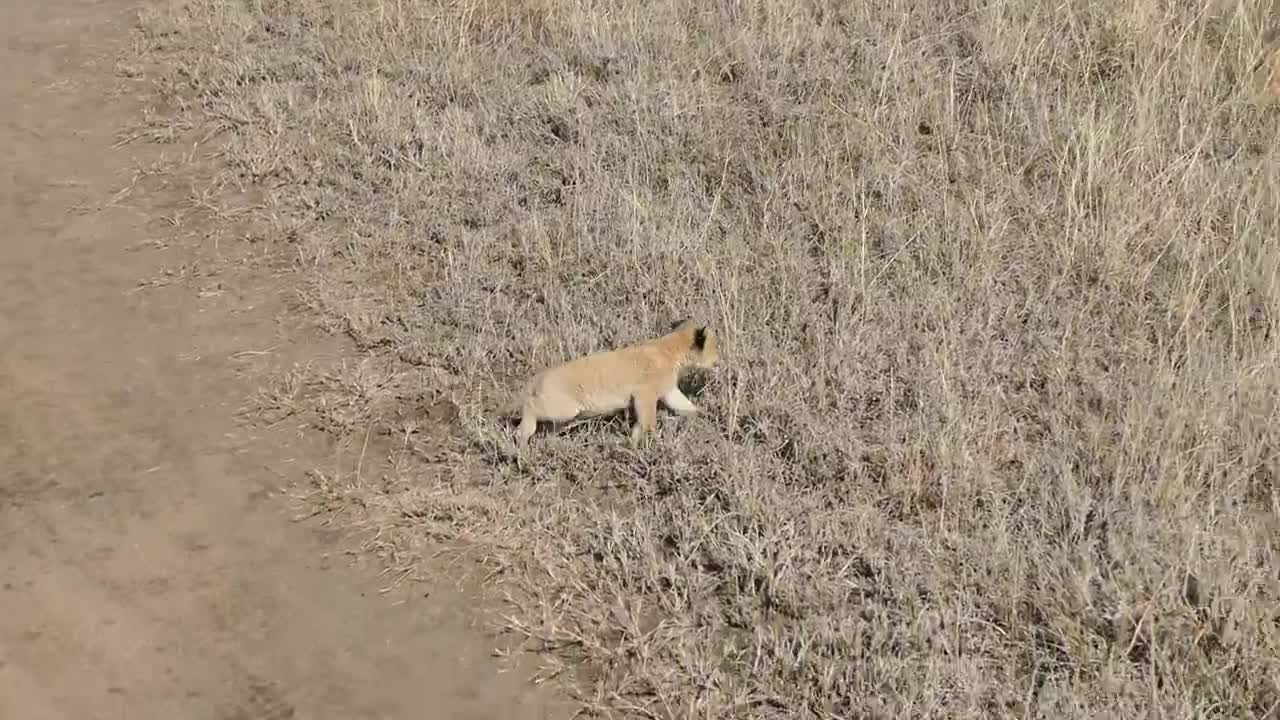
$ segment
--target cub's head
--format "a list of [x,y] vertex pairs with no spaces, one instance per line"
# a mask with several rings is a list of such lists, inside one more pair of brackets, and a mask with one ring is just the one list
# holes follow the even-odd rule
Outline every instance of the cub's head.
[[716,365],[720,358],[718,339],[713,330],[704,325],[698,324],[692,319],[684,319],[672,325],[672,334],[677,336],[682,344],[687,342],[689,364],[693,366],[708,369]]

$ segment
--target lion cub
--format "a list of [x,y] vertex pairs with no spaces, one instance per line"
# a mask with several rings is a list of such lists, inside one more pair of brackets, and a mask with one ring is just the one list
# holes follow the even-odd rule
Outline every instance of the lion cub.
[[565,422],[579,417],[606,414],[634,406],[636,421],[630,437],[630,446],[636,447],[656,429],[657,403],[660,399],[668,408],[684,416],[699,410],[677,387],[681,372],[689,367],[712,368],[719,360],[718,342],[713,330],[687,319],[676,324],[663,336],[623,348],[591,354],[542,370],[525,385],[520,409],[521,419],[518,431],[518,444],[523,449],[536,431],[538,421]]

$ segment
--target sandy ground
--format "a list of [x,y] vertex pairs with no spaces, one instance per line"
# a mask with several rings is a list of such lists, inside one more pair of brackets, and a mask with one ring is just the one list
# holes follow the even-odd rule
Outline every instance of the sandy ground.
[[377,592],[387,581],[347,563],[339,545],[316,529],[291,521],[276,490],[292,474],[324,461],[323,450],[288,435],[253,437],[233,417],[252,385],[239,370],[254,348],[283,347],[297,360],[321,349],[281,321],[279,292],[223,277],[221,291],[202,295],[187,284],[136,290],[139,280],[183,263],[182,250],[136,250],[140,243],[166,237],[145,196],[110,202],[154,149],[133,144],[114,149],[115,133],[138,107],[107,92],[117,85],[109,52],[126,42],[131,4],[117,0],[0,1],[0,154],[0,604],[0,717],[9,718],[537,718],[559,716],[564,710],[534,689],[522,672],[502,672],[466,596],[447,581],[387,595]]

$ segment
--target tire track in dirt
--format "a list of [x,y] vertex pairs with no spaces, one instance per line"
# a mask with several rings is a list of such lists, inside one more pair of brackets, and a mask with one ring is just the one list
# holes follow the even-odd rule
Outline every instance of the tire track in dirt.
[[112,149],[116,129],[140,108],[109,93],[117,83],[110,53],[125,41],[131,3],[114,0],[52,0],[44,4],[0,0],[0,95],[7,101],[0,127],[0,448],[0,716],[29,719],[154,717],[232,720],[302,718],[537,718],[566,716],[565,708],[527,685],[524,673],[498,673],[468,600],[445,582],[395,604],[377,595],[369,573],[324,567],[323,555],[336,550],[317,531],[289,523],[272,493],[283,476],[326,462],[317,442],[282,431],[260,437],[232,422],[239,402],[252,388],[228,358],[245,349],[281,346],[295,358],[307,359],[324,349],[278,320],[280,291],[262,278],[222,277],[223,291],[206,299],[181,284],[132,293],[139,279],[154,275],[160,265],[184,263],[183,249],[153,253],[128,250],[167,231],[153,219],[165,198],[132,197],[97,210],[157,148]]

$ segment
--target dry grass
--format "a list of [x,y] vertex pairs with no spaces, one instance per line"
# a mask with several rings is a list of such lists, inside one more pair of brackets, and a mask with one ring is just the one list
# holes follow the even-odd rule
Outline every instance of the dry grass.
[[[580,672],[566,673],[591,709],[650,717],[1275,717],[1280,710],[1280,435],[1276,403],[1280,377],[1280,113],[1263,94],[1269,8],[1258,2],[942,0],[936,3],[739,0],[413,2],[396,0],[164,0],[144,16],[141,49],[164,61],[151,70],[165,110],[151,118],[156,137],[187,127],[219,130],[229,167],[221,181],[259,188],[261,235],[295,258],[301,299],[332,330],[350,334],[363,352],[347,365],[288,377],[262,398],[263,409],[296,413],[359,451],[347,473],[318,477],[307,498],[378,534],[372,545],[408,575],[435,541],[461,538],[506,570],[514,627]],[[512,431],[491,417],[523,374],[562,357],[638,339],[689,313],[709,319],[725,337],[725,362],[698,398],[704,417],[663,420],[655,449],[633,454],[620,421],[535,441],[531,468],[508,462]]]

